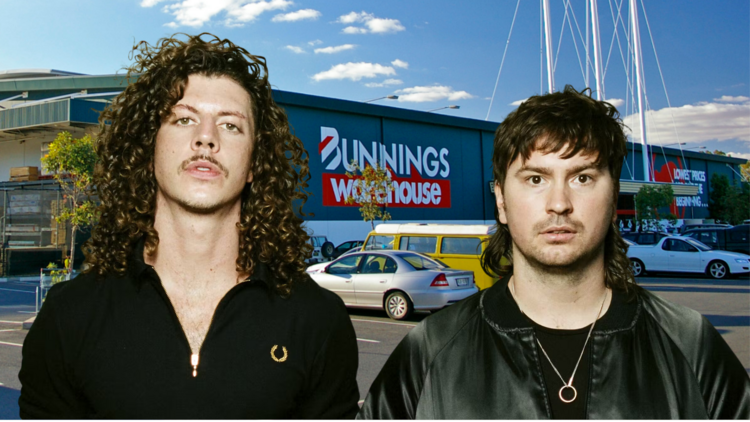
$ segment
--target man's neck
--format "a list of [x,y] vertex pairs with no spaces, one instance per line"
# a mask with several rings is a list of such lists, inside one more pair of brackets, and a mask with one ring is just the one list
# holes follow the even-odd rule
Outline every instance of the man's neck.
[[522,258],[516,260],[517,254],[514,258],[513,275],[509,283],[509,287],[521,311],[536,323],[545,327],[559,329],[575,329],[585,327],[593,323],[601,309],[600,316],[605,314],[611,300],[611,296],[604,284],[604,266],[603,259],[597,259],[582,268],[559,274],[531,265]]
[[158,200],[154,226],[159,235],[159,244],[153,256],[144,256],[145,261],[156,269],[163,283],[195,290],[208,290],[229,288],[241,280],[245,275],[237,273],[236,267],[239,245],[239,234],[236,226],[240,217],[240,202],[209,214],[196,214],[175,205],[169,206]]

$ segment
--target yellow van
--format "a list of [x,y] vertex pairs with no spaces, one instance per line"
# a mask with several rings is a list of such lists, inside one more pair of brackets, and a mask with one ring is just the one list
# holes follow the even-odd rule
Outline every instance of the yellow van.
[[[408,224],[381,224],[369,233],[362,250],[380,250],[389,249],[406,250],[423,253],[439,260],[452,268],[474,271],[475,285],[481,290],[491,286],[499,279],[486,274],[482,269],[480,258],[490,236],[493,232],[493,226],[484,225],[422,224],[410,223]],[[507,261],[503,258],[503,264],[508,265]]]

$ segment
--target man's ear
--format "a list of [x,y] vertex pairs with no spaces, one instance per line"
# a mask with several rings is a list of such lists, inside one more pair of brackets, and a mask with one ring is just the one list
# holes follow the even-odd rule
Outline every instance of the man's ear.
[[252,170],[248,173],[247,182],[247,183],[251,183],[253,179],[253,174]]
[[500,184],[496,182],[494,186],[494,190],[496,199],[496,204],[498,212],[498,217],[500,222],[507,225],[507,217],[505,211],[504,198]]

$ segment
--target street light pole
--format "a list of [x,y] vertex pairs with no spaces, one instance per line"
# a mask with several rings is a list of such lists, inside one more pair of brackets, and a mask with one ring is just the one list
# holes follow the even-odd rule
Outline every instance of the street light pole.
[[389,95],[381,97],[380,97],[368,100],[362,101],[364,103],[368,103],[376,101],[383,99],[387,99],[396,100],[399,98],[397,95]]
[[432,112],[444,109],[460,109],[460,106],[458,105],[448,105],[450,106],[446,106],[430,110],[425,111],[427,112]]

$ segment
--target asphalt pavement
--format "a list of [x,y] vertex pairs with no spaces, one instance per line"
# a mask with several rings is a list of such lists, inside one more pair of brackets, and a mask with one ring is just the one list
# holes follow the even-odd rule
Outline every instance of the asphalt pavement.
[[[715,280],[700,276],[687,278],[675,276],[663,276],[657,277],[643,277],[638,279],[639,284],[665,298],[697,310],[707,318],[719,331],[738,357],[746,369],[750,372],[750,277]],[[21,347],[27,331],[22,328],[23,322],[34,315],[35,289],[34,277],[24,280],[12,280],[0,279],[0,419],[18,419],[18,401],[20,386],[17,375],[21,364]],[[359,369],[357,378],[360,390],[360,398],[364,399],[369,387],[392,352],[401,340],[419,322],[430,314],[426,312],[415,313],[409,321],[402,322],[390,320],[382,311],[350,309],[350,315],[358,338],[359,354]]]

